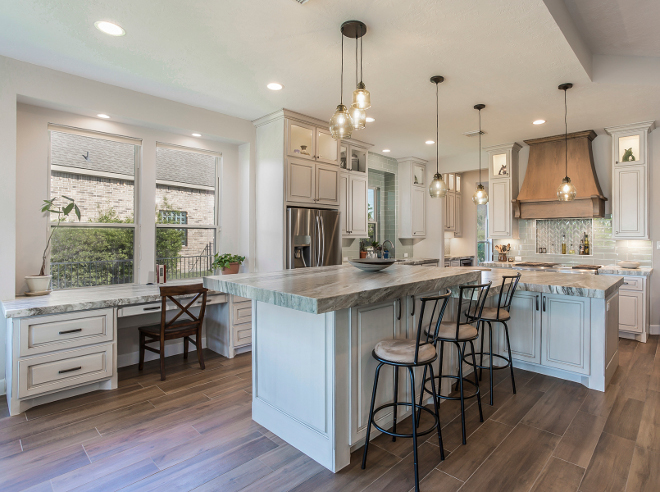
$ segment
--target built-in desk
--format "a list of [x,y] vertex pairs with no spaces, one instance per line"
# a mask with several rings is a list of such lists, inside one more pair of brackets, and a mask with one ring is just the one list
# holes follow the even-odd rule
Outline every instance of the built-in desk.
[[[34,406],[99,389],[113,389],[117,387],[117,368],[138,363],[137,327],[160,322],[162,308],[159,285],[129,285],[104,286],[57,291],[42,297],[20,297],[2,302],[3,320],[6,324],[7,343],[6,372],[8,406],[13,416]],[[202,345],[230,358],[239,352],[250,350],[251,338],[251,316],[246,317],[245,312],[251,313],[251,300],[212,291],[208,294]],[[171,340],[166,345],[166,356],[183,353],[182,340]],[[168,285],[201,283],[201,278],[168,283]],[[166,310],[176,312],[174,303],[168,302]],[[146,360],[157,358],[157,354],[146,353]],[[199,309],[200,300],[192,308]]]

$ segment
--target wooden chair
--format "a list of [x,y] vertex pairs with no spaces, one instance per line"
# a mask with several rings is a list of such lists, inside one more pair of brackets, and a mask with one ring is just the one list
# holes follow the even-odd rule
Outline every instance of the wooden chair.
[[[202,284],[186,285],[160,287],[160,294],[162,299],[161,316],[161,323],[143,327],[139,327],[140,338],[139,343],[139,370],[143,370],[145,349],[160,355],[161,380],[165,381],[165,340],[184,338],[184,360],[188,357],[188,344],[192,343],[197,349],[197,355],[201,370],[205,368],[201,344],[202,336],[202,327],[204,318],[208,289],[204,288]],[[169,321],[166,320],[167,314],[167,302],[168,298],[179,308],[179,312]],[[189,310],[194,303],[202,296],[202,302],[198,317],[194,316]],[[184,306],[173,296],[193,295],[192,299]],[[160,349],[153,348],[146,345],[146,343],[160,342]],[[189,319],[178,319],[185,314]],[[194,341],[189,337],[196,336]]]

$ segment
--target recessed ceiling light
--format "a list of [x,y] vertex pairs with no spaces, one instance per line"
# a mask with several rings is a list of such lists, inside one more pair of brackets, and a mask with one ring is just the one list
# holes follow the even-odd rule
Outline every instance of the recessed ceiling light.
[[192,133],[192,136],[197,137],[201,137],[201,134],[197,133]]
[[276,91],[280,90],[284,87],[281,84],[274,82],[267,84],[267,88],[271,90]]
[[94,24],[97,29],[109,35],[114,36],[121,36],[125,35],[125,30],[120,26],[116,24],[106,21],[96,21]]
[[533,121],[533,124],[536,125],[540,125],[545,123],[546,121],[542,119],[540,119]]
[[375,119],[371,117],[367,117],[366,119],[367,120],[365,121],[370,123],[375,121]]
[[102,114],[97,114],[97,117],[104,119],[109,119],[110,117],[109,115],[101,113]]
[[382,152],[387,153],[391,152],[390,151],[390,149],[383,149]]
[[428,140],[425,142],[427,145],[431,145],[435,143],[433,140]]

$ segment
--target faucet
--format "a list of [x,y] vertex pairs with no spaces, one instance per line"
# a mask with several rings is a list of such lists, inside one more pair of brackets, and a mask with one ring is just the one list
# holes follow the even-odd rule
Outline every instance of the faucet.
[[[387,239],[383,242],[382,247],[384,252],[385,250],[385,243],[389,243],[391,246],[392,251],[394,251],[394,246],[392,242],[388,239]],[[389,256],[390,248],[387,249],[388,253],[388,258]],[[391,257],[394,258],[394,256]]]

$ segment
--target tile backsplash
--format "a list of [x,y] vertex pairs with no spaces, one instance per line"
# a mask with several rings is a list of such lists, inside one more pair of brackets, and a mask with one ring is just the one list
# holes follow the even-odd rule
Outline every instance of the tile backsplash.
[[[540,261],[573,264],[585,264],[608,265],[624,260],[638,261],[643,266],[652,266],[652,241],[644,240],[613,240],[612,235],[612,220],[609,216],[605,218],[578,219],[519,220],[520,239],[498,240],[493,240],[493,244],[511,244],[510,257],[520,256],[523,261]],[[592,255],[587,256],[578,255],[580,236],[584,233],[587,226],[586,222],[591,222],[591,235],[588,231]],[[561,236],[565,232],[567,236],[567,251],[570,250],[570,240],[574,241],[573,245],[576,255],[561,254]],[[538,254],[537,240],[549,241],[547,254]],[[554,241],[554,249],[550,249]]]

